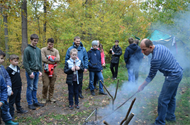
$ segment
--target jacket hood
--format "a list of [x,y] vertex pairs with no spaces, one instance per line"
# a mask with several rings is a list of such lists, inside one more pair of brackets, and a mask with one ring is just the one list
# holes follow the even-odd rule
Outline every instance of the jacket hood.
[[134,51],[136,51],[138,47],[138,45],[134,43],[132,44],[130,44],[129,47],[131,49]]
[[34,49],[36,49],[36,47],[35,47],[30,44],[28,44],[28,46]]

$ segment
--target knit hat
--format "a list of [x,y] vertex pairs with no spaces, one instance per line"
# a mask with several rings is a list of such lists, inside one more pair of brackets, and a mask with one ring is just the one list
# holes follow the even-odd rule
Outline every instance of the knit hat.
[[92,46],[96,45],[97,46],[98,45],[98,41],[97,40],[93,40],[92,42]]

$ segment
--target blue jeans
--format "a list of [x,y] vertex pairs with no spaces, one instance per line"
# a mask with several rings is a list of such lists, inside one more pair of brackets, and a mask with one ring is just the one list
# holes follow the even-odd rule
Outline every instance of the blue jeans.
[[103,86],[99,80],[103,81],[101,82],[104,83],[104,79],[101,71],[97,72],[91,72],[90,70],[90,89],[91,91],[94,90],[94,84],[93,86],[94,80],[94,76],[97,75],[99,83],[99,92],[104,92],[103,87]]
[[130,68],[128,68],[128,81],[131,82],[135,82],[135,73],[134,69]]
[[34,76],[34,77],[32,80],[26,71],[27,85],[26,97],[28,104],[28,105],[32,105],[34,103],[38,103],[37,96],[36,98],[37,94],[38,82],[39,76],[39,72],[33,72]]
[[9,105],[7,101],[5,101],[5,102],[1,108],[2,112],[1,116],[4,122],[6,122],[12,120],[12,117],[9,111],[10,110]]
[[78,82],[73,81],[73,84],[68,84],[69,98],[69,105],[73,105],[73,94],[75,98],[75,105],[78,105],[79,101],[78,100],[78,94],[79,94],[78,90],[79,84],[76,83]]
[[170,121],[174,121],[176,120],[175,116],[174,112],[175,114],[176,103],[176,99],[175,97],[177,92],[178,86],[181,80],[183,75],[174,80],[171,80],[166,77],[163,85],[162,88],[161,92],[158,99],[158,116],[155,121],[155,124],[158,125],[165,125],[165,119]]

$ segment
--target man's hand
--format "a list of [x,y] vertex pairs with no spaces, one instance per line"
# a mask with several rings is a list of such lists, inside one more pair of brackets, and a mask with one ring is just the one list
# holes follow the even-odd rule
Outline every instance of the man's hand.
[[39,70],[39,77],[43,76],[42,75],[42,74]]
[[1,103],[0,101],[0,108],[3,104],[2,101]]
[[112,48],[109,50],[112,51]]
[[80,70],[80,67],[78,66],[76,66],[76,70]]
[[33,72],[29,75],[32,80],[34,77],[34,76]]
[[13,95],[14,94],[12,90],[11,95]]
[[144,88],[148,83],[145,81],[138,87],[138,92],[142,91]]
[[84,72],[87,72],[87,69],[84,69]]
[[70,69],[73,71],[75,71],[75,66],[74,66]]
[[116,53],[112,52],[112,56],[113,55]]

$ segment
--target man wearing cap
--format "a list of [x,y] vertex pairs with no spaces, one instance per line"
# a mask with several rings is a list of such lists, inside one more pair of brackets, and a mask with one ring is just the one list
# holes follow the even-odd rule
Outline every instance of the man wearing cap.
[[173,56],[170,50],[164,46],[162,45],[153,45],[152,41],[148,39],[143,39],[141,42],[140,46],[142,50],[142,54],[143,53],[147,56],[151,53],[152,53],[151,64],[151,66],[149,74],[143,83],[139,86],[138,91],[142,91],[147,84],[150,83],[155,76],[158,70],[164,74],[165,78],[158,100],[158,116],[155,121],[156,122],[151,125],[165,125],[165,120],[170,121],[174,121],[176,120],[175,115],[176,101],[175,97],[177,92],[178,86],[182,78],[183,74],[183,70],[182,68]]
[[[70,53],[71,49],[76,48],[78,51],[78,57],[81,61],[84,67],[84,72],[87,72],[88,64],[88,56],[85,48],[80,40],[80,37],[78,36],[77,35],[74,39],[73,45],[72,46],[68,48],[65,59],[65,64],[66,62],[70,57]],[[79,88],[78,86],[79,90],[79,98],[84,98],[82,94],[82,84],[84,83],[80,82],[79,83]],[[83,81],[83,80],[79,80],[82,81]],[[82,78],[83,79],[83,75]]]

